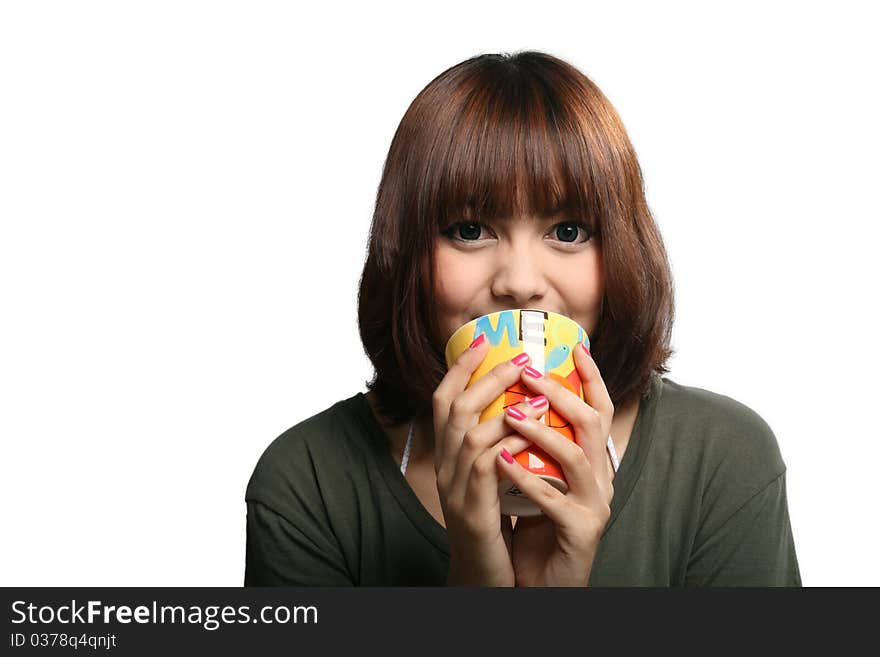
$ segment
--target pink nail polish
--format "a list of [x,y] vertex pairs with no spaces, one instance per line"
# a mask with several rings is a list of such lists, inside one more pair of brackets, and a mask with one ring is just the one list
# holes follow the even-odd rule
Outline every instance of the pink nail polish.
[[512,359],[512,361],[515,365],[520,366],[527,362],[529,360],[529,356],[527,353],[523,352]]
[[547,398],[543,394],[538,396],[530,399],[527,403],[534,408],[541,408],[547,404]]
[[475,348],[484,342],[486,338],[486,333],[481,333],[477,338],[473,340],[471,344],[468,347],[472,349]]
[[587,355],[591,357],[591,353],[590,351],[584,343],[580,343],[580,345],[582,349]]
[[502,448],[501,453],[501,455],[507,463],[511,464],[515,461],[514,460],[512,456],[506,449],[507,448]]
[[526,374],[534,378],[542,378],[543,374],[539,371],[529,366],[525,366],[524,370]]
[[527,417],[524,413],[515,407],[511,406],[507,408],[507,414],[515,419],[519,420],[523,420]]

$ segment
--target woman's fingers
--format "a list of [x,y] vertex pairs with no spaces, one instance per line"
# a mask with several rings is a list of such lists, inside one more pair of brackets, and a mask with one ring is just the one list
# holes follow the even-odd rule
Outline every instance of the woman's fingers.
[[484,333],[471,343],[470,347],[462,352],[449,368],[438,386],[433,393],[432,400],[435,440],[435,465],[440,463],[440,456],[445,450],[445,440],[446,428],[451,410],[452,401],[458,397],[464,390],[473,373],[483,361],[488,353],[488,340]]
[[603,474],[601,481],[607,481],[613,495],[613,489],[612,482],[615,475],[608,446],[611,439],[610,434],[615,409],[603,379],[596,364],[585,345],[582,343],[574,350],[573,359],[582,383],[585,403],[595,410],[600,418],[601,431],[597,433],[594,440],[587,439],[588,444],[587,453],[591,459],[602,459],[604,467],[598,468],[598,460],[594,461],[597,465],[597,471],[601,470]]
[[[465,498],[483,503],[497,502],[497,469],[493,459],[507,440],[517,452],[522,451],[529,443],[505,425],[504,414],[500,414],[470,428],[463,436],[460,447],[454,458],[454,473],[449,484],[452,498],[464,502]],[[538,417],[544,413],[544,409],[538,409],[521,403],[516,405],[522,413],[530,417]]]
[[[488,449],[492,447],[503,437],[512,433],[506,423],[505,413],[501,413],[473,426],[464,433],[456,458],[459,465],[471,463]],[[506,409],[513,408],[517,409],[528,417],[539,418],[546,412],[546,408],[539,408],[529,405],[525,402],[520,402]]]
[[[499,479],[496,458],[503,448],[512,454],[517,454],[530,445],[530,440],[512,431],[512,433],[499,441],[491,448],[484,451],[467,469],[468,474],[466,480],[463,475],[460,479],[462,491],[461,503],[465,505],[472,505],[479,508],[489,508],[500,504],[498,489]],[[454,483],[452,489],[456,488]],[[464,465],[461,470],[465,469]]]
[[566,534],[570,534],[583,531],[583,527],[579,527],[584,519],[584,511],[586,507],[576,504],[563,493],[547,482],[524,468],[508,454],[500,452],[496,459],[503,477],[508,479],[533,502]]
[[[521,417],[505,413],[505,419],[508,426],[542,449],[559,463],[569,489],[569,495],[576,501],[583,505],[602,493],[591,464],[582,448],[552,428],[531,417]],[[547,406],[546,397],[535,397],[531,402],[543,402],[543,408]]]
[[[465,432],[479,424],[479,416],[496,399],[519,380],[522,369],[528,361],[528,355],[524,353],[499,364],[447,401],[448,394],[459,385],[466,385],[476,366],[472,370],[467,368],[467,362],[454,375],[452,379],[454,383],[447,387],[443,387],[446,381],[442,382],[434,396],[435,412],[440,411],[441,415],[435,417],[435,429],[443,429],[444,435],[440,445],[435,445],[435,463],[439,469],[441,464],[451,462],[459,452]],[[477,354],[484,349],[484,344],[475,347]],[[468,380],[464,380],[464,374],[469,372]]]
[[604,417],[613,417],[614,409],[610,396],[596,364],[584,345],[580,343],[578,348],[574,350],[573,359],[583,385],[585,401],[599,412]]
[[[530,389],[546,396],[552,408],[571,423],[574,430],[575,442],[584,452],[592,465],[594,473],[606,496],[612,493],[611,479],[605,461],[609,459],[606,450],[608,437],[613,417],[613,408],[610,399],[600,404],[600,409],[595,408],[560,383],[529,368],[525,368],[520,380]],[[576,347],[574,360],[581,377],[581,366],[590,373],[584,361],[588,360],[595,369],[595,363],[580,349]],[[596,370],[592,378],[599,378]],[[589,382],[582,382],[585,387]],[[593,384],[594,391],[597,386]]]

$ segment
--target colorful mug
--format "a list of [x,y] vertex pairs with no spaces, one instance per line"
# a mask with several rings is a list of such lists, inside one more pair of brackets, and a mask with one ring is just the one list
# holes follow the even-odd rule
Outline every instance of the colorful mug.
[[[469,380],[468,386],[502,362],[524,352],[530,355],[530,366],[561,384],[583,399],[583,391],[580,378],[574,363],[573,351],[580,342],[589,347],[589,339],[584,329],[573,320],[563,315],[543,310],[510,309],[489,314],[470,321],[457,329],[446,343],[445,356],[447,367],[451,365],[476,337],[485,332],[490,345],[488,354]],[[558,463],[538,446],[533,444],[513,457],[520,465],[565,493],[568,489],[562,470]],[[499,494],[502,514],[517,516],[537,516],[543,512],[509,480],[499,481]],[[504,412],[507,407],[529,399],[533,393],[518,380],[489,405],[480,415],[480,423]],[[553,409],[551,403],[540,420],[570,440],[574,441],[574,432],[570,423]]]

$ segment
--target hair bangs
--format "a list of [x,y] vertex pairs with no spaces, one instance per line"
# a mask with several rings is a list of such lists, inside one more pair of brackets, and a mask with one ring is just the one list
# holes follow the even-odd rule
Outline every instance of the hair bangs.
[[478,84],[461,107],[444,148],[436,148],[432,156],[441,164],[436,171],[438,178],[430,205],[440,230],[459,221],[494,222],[509,220],[517,217],[548,218],[563,214],[568,218],[596,227],[596,212],[590,201],[595,195],[583,187],[592,181],[583,135],[573,129],[560,128],[576,124],[559,101],[551,95],[541,82],[523,70],[511,78],[491,78],[484,84]]

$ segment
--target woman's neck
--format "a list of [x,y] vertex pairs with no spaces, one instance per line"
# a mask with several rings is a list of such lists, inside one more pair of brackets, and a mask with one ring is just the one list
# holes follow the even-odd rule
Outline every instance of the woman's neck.
[[[402,454],[409,434],[410,422],[394,424],[387,418],[381,414],[378,408],[377,397],[373,391],[368,391],[365,396],[377,421],[388,436],[391,452],[399,458]],[[423,460],[428,456],[433,462],[434,445],[433,416],[417,416],[414,421],[415,429],[409,457],[410,463]]]

